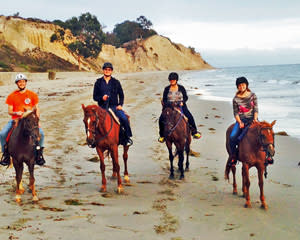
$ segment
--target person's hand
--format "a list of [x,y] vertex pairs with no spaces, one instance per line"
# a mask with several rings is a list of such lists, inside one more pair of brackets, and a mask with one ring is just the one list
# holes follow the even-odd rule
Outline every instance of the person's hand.
[[258,121],[258,119],[253,119],[253,123],[257,123]]
[[22,116],[23,114],[23,112],[21,111],[17,111],[19,112],[14,112],[14,114],[18,116]]
[[120,105],[119,105],[115,108],[118,110],[122,110],[122,106]]
[[240,128],[244,128],[244,126],[245,126],[243,122],[241,121],[239,124]]
[[183,106],[183,102],[180,102],[180,106]]
[[108,95],[104,95],[103,98],[104,102],[105,101],[110,97]]

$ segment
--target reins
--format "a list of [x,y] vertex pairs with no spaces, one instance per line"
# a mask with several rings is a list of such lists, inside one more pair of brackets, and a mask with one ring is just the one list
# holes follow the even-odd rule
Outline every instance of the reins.
[[169,130],[167,136],[170,136],[172,133],[176,128],[179,124],[181,120],[182,120],[184,115],[182,115],[184,114],[180,112],[180,117],[177,122],[173,128]]
[[258,140],[263,149],[263,150],[265,153],[265,161],[264,163],[265,167],[265,171],[264,175],[266,179],[268,174],[267,169],[268,164],[269,166],[269,160],[270,158],[272,162],[273,161],[272,156],[271,157],[267,149],[269,145],[272,145],[274,149],[275,140],[274,135],[273,133],[273,142],[264,143],[262,138],[263,134],[261,132],[263,129],[272,130],[272,127],[262,127],[258,130],[258,134],[259,138]]

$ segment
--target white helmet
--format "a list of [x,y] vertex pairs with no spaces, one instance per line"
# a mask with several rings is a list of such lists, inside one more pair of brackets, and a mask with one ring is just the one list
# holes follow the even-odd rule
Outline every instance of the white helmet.
[[20,80],[26,80],[27,82],[27,78],[26,75],[25,75],[21,73],[20,73],[16,75],[15,82],[16,83]]

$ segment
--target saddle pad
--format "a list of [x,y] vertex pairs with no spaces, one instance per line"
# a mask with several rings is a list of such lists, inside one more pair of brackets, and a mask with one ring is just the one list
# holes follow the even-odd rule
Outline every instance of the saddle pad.
[[118,124],[120,125],[120,123],[119,119],[115,114],[111,108],[108,109],[108,110],[111,115]]

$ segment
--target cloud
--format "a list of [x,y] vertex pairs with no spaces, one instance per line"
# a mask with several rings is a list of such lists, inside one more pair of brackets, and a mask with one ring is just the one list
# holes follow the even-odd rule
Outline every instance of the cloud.
[[177,42],[200,49],[230,50],[239,49],[272,50],[280,48],[300,48],[300,18],[296,18],[294,19],[264,21],[259,21],[239,23],[206,22],[196,22],[162,23],[153,27],[158,31],[158,33],[169,37],[172,41]]

